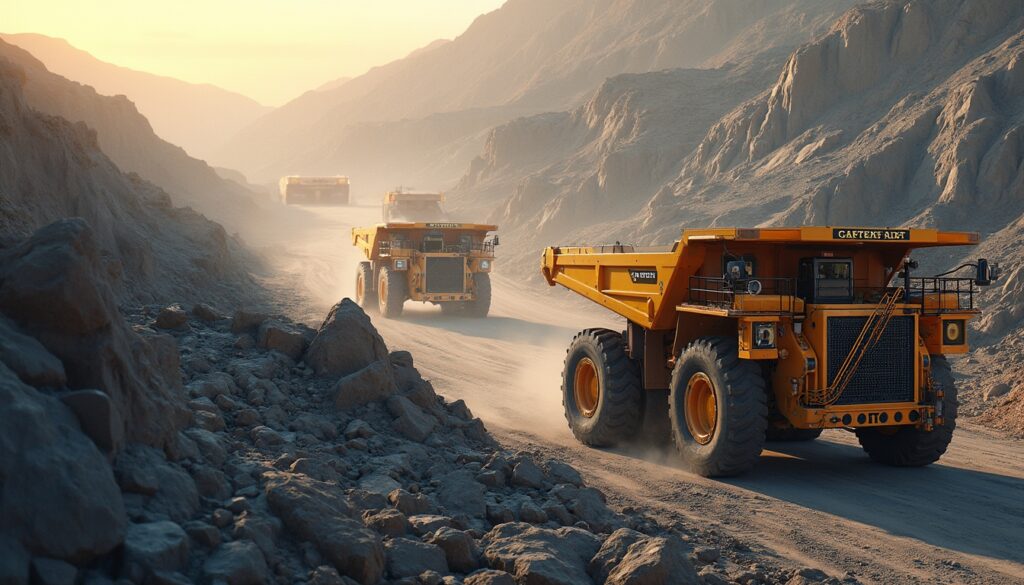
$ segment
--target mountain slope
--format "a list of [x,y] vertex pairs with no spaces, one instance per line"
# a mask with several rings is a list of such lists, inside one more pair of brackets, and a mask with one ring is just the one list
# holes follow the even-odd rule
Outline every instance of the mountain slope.
[[167,193],[134,175],[125,175],[100,150],[96,133],[83,124],[36,112],[23,93],[29,79],[21,68],[0,57],[0,248],[6,247],[45,225],[67,217],[83,217],[90,225],[108,271],[122,300],[146,303],[167,299],[184,300],[238,299],[252,284],[243,266],[244,250],[220,227],[192,210],[173,207]]
[[140,114],[132,102],[123,96],[109,97],[100,95],[93,89],[52,73],[38,60],[22,49],[0,41],[0,57],[19,66],[25,74],[24,99],[31,107],[44,113],[60,116],[73,122],[83,122],[97,132],[99,148],[123,170],[137,173],[144,179],[154,183],[169,193],[176,204],[190,206],[235,230],[242,220],[249,219],[259,211],[253,200],[254,194],[235,182],[222,179],[204,162],[191,157],[182,149],[163,140],[154,133],[147,119]]
[[272,109],[242,95],[208,84],[197,84],[134,70],[104,62],[60,39],[37,34],[0,34],[3,40],[24,49],[38,59],[53,73],[93,87],[100,95],[123,95],[128,97],[151,123],[156,134],[165,140],[182,147],[193,156],[206,160],[218,150],[227,138]]
[[[808,31],[829,22],[853,1],[823,3],[806,0],[763,0],[756,2],[733,0],[563,0],[557,3],[539,0],[510,0],[500,9],[480,17],[456,40],[377,68],[330,91],[310,92],[264,117],[236,136],[224,153],[226,163],[262,180],[287,172],[331,168],[365,180],[390,184],[413,181],[419,177],[401,176],[399,170],[383,178],[362,172],[363,167],[342,156],[352,148],[350,125],[383,124],[391,142],[414,142],[415,136],[388,124],[440,114],[489,110],[495,125],[519,116],[575,107],[607,77],[627,72],[647,72],[672,67],[713,66],[780,46],[792,46],[805,39]],[[461,129],[455,121],[456,130],[440,133],[448,137],[425,143],[425,154],[413,167],[435,169],[439,164],[452,166],[438,176],[457,176],[470,160],[472,149],[464,149],[465,156],[435,157],[436,152],[462,151],[446,145],[473,142],[481,147],[485,136],[473,124]],[[388,158],[388,150],[373,151],[377,157]]]

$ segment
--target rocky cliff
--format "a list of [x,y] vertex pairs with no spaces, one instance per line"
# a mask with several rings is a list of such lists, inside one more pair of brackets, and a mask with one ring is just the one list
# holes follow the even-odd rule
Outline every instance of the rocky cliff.
[[166,191],[176,205],[188,205],[234,229],[245,220],[251,220],[259,214],[254,194],[237,183],[220,178],[212,168],[202,161],[192,158],[182,149],[158,137],[149,122],[125,96],[101,96],[91,87],[74,82],[48,71],[41,62],[19,47],[0,41],[0,58],[15,64],[23,71],[22,93],[24,102],[33,109],[75,122],[82,122],[95,131],[97,145],[122,170],[135,173]]
[[25,95],[30,80],[22,68],[0,59],[0,239],[4,247],[15,246],[41,226],[70,216],[87,220],[104,270],[113,277],[115,294],[124,301],[148,302],[169,298],[191,299],[200,294],[215,298],[245,298],[249,280],[244,268],[244,252],[223,228],[191,210],[174,207],[167,192],[133,174],[125,174],[101,151],[97,133],[85,125],[36,111]]

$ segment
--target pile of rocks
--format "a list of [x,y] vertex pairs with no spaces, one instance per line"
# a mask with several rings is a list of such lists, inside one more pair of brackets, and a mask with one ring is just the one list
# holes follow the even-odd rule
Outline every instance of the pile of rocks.
[[86,231],[64,228],[0,255],[0,352],[0,583],[174,583],[449,584],[806,583],[827,580],[825,574],[741,566],[640,514],[617,512],[567,464],[501,449],[462,401],[446,403],[417,372],[410,353],[389,350],[363,311],[347,299],[335,306],[318,330],[255,311],[239,311],[229,318],[208,305],[146,307],[119,315]]

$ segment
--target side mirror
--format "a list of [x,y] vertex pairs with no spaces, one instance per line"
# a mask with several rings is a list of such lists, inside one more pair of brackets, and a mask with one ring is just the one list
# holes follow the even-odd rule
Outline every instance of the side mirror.
[[979,286],[987,286],[991,285],[993,281],[998,280],[1002,271],[997,263],[991,263],[986,259],[982,258],[977,260],[976,269],[976,273],[975,284]]
[[494,237],[493,235],[492,242],[493,246],[497,246],[500,244],[500,240],[498,236],[496,234]]

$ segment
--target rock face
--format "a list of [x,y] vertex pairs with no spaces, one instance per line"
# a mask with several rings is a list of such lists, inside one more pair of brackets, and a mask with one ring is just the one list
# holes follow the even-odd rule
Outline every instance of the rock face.
[[127,519],[120,492],[109,464],[93,443],[79,431],[74,415],[60,402],[22,383],[9,369],[0,365],[0,477],[4,478],[0,491],[0,524],[4,535],[14,538],[33,554],[76,562],[87,562],[109,552],[121,542],[125,534]]
[[[203,295],[233,300],[253,287],[244,267],[245,253],[223,228],[188,209],[174,208],[167,193],[136,175],[125,175],[100,149],[95,132],[85,125],[38,112],[65,113],[77,122],[76,114],[91,110],[90,98],[108,103],[119,99],[98,96],[92,91],[49,73],[24,51],[0,41],[0,116],[4,121],[0,142],[0,206],[5,211],[0,221],[0,238],[8,243],[27,237],[41,227],[69,217],[80,217],[90,224],[103,267],[119,300],[152,302],[156,297],[190,299]],[[131,138],[112,140],[137,154],[144,150]],[[115,110],[98,113],[94,120],[105,125],[119,114]],[[179,168],[181,177],[190,173]],[[123,106],[132,107],[125,99]]]
[[64,220],[46,227],[21,244],[0,253],[0,311],[8,315],[63,363],[70,388],[97,389],[109,395],[117,418],[124,427],[115,433],[129,440],[160,447],[167,445],[189,418],[181,403],[182,388],[177,365],[177,350],[160,343],[158,337],[144,338],[131,330],[119,314],[113,293],[105,279],[106,274],[91,230],[83,220]]
[[352,301],[346,298],[333,308],[323,322],[305,355],[304,359],[317,375],[327,375],[342,376],[354,373],[377,361],[387,359],[388,352],[383,340],[364,312]]
[[601,540],[590,532],[571,527],[554,530],[534,527],[523,523],[510,523],[497,526],[485,536],[484,556],[490,567],[503,570],[513,575],[519,583],[546,583],[561,585],[571,585],[592,583],[587,572],[587,564],[601,547]]

